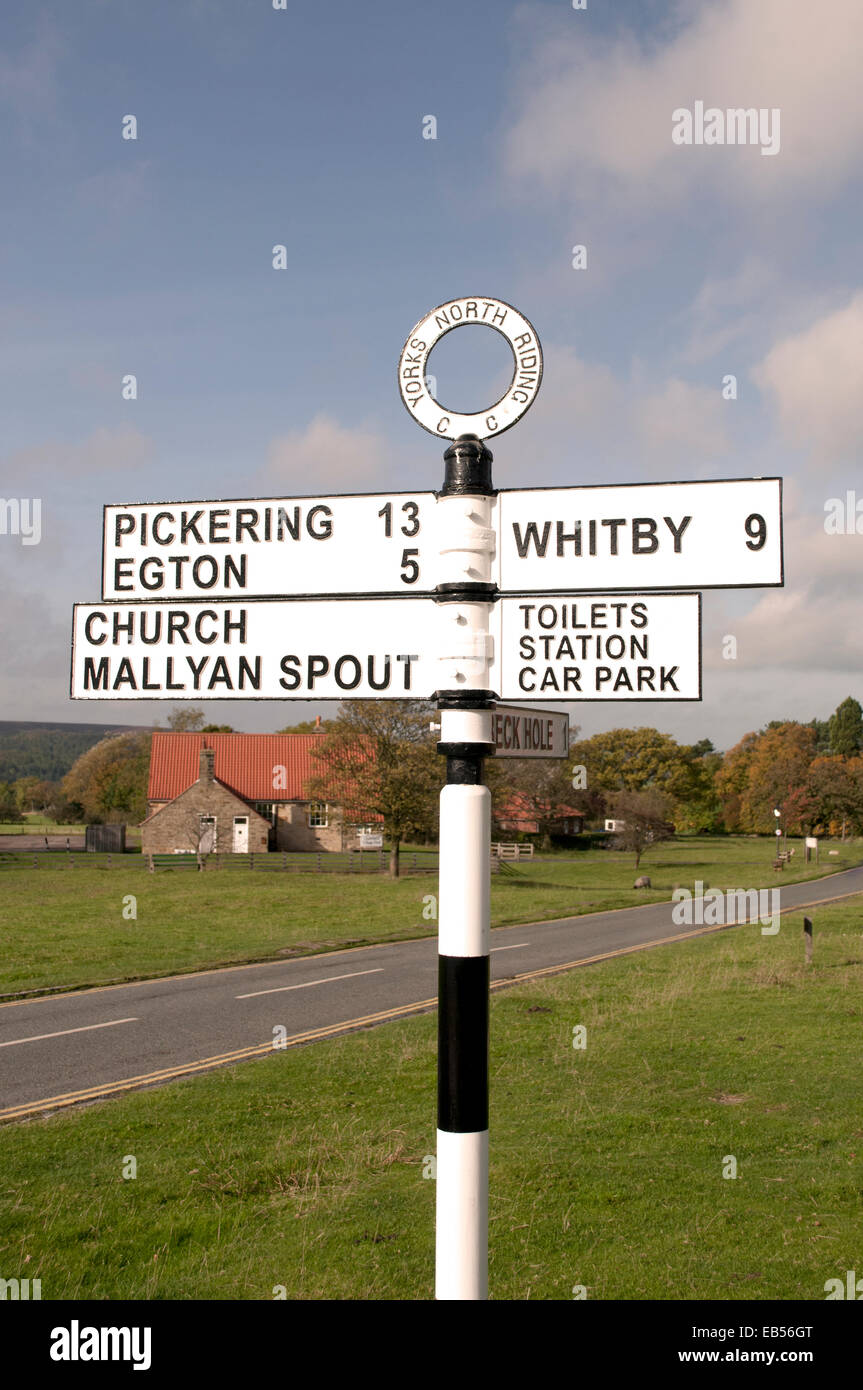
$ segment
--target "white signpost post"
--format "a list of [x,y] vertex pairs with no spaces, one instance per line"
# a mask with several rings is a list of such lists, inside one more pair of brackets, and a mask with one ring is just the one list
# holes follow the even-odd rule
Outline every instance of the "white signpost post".
[[[490,794],[482,781],[486,756],[566,757],[569,716],[554,711],[508,707],[500,701],[693,700],[701,699],[701,595],[692,589],[783,584],[780,478],[497,491],[491,483],[492,455],[483,441],[510,428],[533,403],[542,378],[542,351],[533,326],[510,305],[497,299],[461,298],[435,308],[411,331],[398,364],[404,405],[423,428],[449,443],[441,492],[130,504],[105,507],[102,602],[74,607],[71,694],[76,700],[433,699],[441,713],[439,751],[447,757],[440,820],[436,1297],[480,1300],[487,1296]],[[427,363],[436,341],[455,328],[477,323],[492,327],[508,341],[514,360],[513,378],[498,403],[472,415],[447,411],[428,393]]]

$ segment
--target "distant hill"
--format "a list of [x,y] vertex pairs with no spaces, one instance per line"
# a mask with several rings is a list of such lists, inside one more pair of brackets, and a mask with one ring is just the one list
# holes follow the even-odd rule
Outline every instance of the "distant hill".
[[0,782],[12,782],[21,777],[30,776],[55,782],[63,777],[80,755],[107,736],[144,729],[150,726],[53,722],[0,721]]

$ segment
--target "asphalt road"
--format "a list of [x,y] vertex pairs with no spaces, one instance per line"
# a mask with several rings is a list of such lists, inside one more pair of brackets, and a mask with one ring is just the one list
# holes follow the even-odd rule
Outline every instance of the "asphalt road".
[[[432,938],[342,951],[320,956],[215,970],[0,1005],[0,1119],[17,1119],[269,1054],[277,1043],[290,1047],[436,1007],[436,939]],[[668,902],[492,931],[491,973],[493,988],[713,930],[673,924]],[[780,885],[782,914],[863,891],[862,867],[797,885]]]

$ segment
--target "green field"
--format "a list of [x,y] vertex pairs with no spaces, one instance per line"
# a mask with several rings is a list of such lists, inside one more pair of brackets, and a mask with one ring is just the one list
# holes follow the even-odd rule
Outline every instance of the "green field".
[[[414,875],[395,882],[379,875],[264,873],[232,870],[173,868],[147,874],[138,856],[113,856],[110,869],[106,857],[42,855],[35,869],[32,854],[5,856],[0,871],[0,995],[35,989],[74,987],[426,935],[437,931],[427,896],[436,894],[436,874]],[[773,841],[746,837],[704,837],[663,844],[644,858],[639,872],[651,875],[652,890],[634,890],[634,856],[594,849],[506,867],[492,882],[492,925],[519,924],[667,899],[675,886],[692,886],[696,878],[713,887],[755,887],[794,882],[862,862],[863,841],[846,841],[835,858],[822,853],[820,866],[804,864],[801,848],[781,876],[772,869]]]
[[[569,1299],[580,1284],[590,1299],[824,1299],[824,1281],[860,1269],[863,1246],[863,1123],[859,1107],[863,899],[815,910],[815,961],[804,966],[800,917],[787,917],[774,938],[748,925],[493,993],[491,1019],[490,1291],[493,1299]],[[0,1129],[0,1264],[4,1277],[41,1278],[43,1299],[272,1299],[280,1285],[290,1299],[431,1299],[433,1292],[434,1181],[422,1176],[434,1147],[435,1017],[426,1015],[82,1109]],[[585,1050],[571,1047],[576,1023],[588,1029]],[[722,1177],[734,1157],[738,1177]]]

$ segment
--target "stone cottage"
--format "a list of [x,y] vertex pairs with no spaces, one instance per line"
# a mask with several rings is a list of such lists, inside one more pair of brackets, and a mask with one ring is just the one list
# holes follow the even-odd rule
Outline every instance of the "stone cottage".
[[201,848],[229,854],[275,850],[311,851],[356,848],[364,832],[379,829],[379,817],[370,816],[364,825],[345,825],[336,804],[309,801],[303,794],[306,781],[321,770],[311,755],[322,735],[265,735],[222,733],[179,733],[158,731],[153,734],[148,792],[148,817],[142,824],[142,852],[147,853],[194,852],[200,840]]

